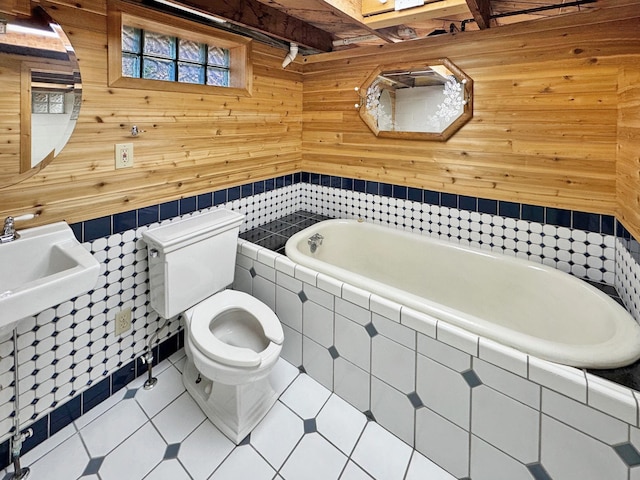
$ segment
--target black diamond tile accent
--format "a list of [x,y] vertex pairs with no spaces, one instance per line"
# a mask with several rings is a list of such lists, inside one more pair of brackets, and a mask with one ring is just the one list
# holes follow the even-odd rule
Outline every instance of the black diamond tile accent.
[[178,457],[178,453],[181,445],[180,443],[173,443],[175,444],[170,444],[166,447],[163,459],[166,460],[174,459]]
[[467,383],[471,388],[474,388],[480,385],[482,385],[482,381],[481,380],[476,373],[472,370],[467,370],[461,374]]
[[301,365],[298,367],[299,373],[304,374],[308,373],[306,371],[306,370],[303,365]]
[[368,420],[371,421],[375,422],[377,421],[374,416],[372,412],[369,410],[365,411],[363,413]]
[[417,409],[423,407],[424,405],[421,399],[417,393],[418,392],[412,392],[407,395],[407,396],[409,400],[415,409]]
[[310,418],[312,419],[305,419],[304,422],[304,430],[305,434],[314,433],[317,431],[317,427],[315,418]]
[[535,480],[553,480],[551,476],[547,473],[543,466],[539,463],[527,464],[527,468]]
[[240,446],[249,445],[251,440],[251,433],[249,433],[238,445]]
[[257,275],[255,270],[252,266],[250,270],[249,269],[250,274],[254,279],[256,275]]
[[130,399],[134,398],[137,392],[137,389],[128,389],[123,398],[124,399]]
[[302,303],[305,303],[308,299],[304,291],[300,291],[298,294],[298,296]]
[[98,474],[100,468],[103,462],[105,457],[101,457],[91,458],[88,463],[82,475],[83,476],[95,475]]
[[632,467],[640,465],[640,454],[638,451],[631,443],[627,442],[613,447],[616,452],[621,458],[627,466]]
[[364,326],[364,327],[366,331],[369,335],[371,338],[375,337],[378,333],[374,326],[372,322],[371,322]]
[[338,351],[335,346],[331,346],[328,350],[333,360],[337,359],[340,356]]

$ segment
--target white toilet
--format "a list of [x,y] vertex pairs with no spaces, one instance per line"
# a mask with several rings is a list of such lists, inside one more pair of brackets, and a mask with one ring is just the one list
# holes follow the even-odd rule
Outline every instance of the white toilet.
[[142,234],[148,248],[151,305],[164,319],[183,313],[187,360],[183,373],[183,381],[187,390],[210,419],[221,431],[237,444],[245,438],[276,402],[278,394],[272,386],[269,376],[280,355],[284,336],[281,324],[274,312],[265,304],[246,293],[224,289],[233,282],[239,227],[245,217],[232,211],[218,209],[147,230]]

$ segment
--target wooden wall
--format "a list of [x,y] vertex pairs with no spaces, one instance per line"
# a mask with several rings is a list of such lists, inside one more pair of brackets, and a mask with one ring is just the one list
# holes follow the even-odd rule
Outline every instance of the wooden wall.
[[[107,84],[107,39],[106,0],[87,0],[81,4],[68,0],[42,0],[42,4],[63,25],[76,49],[80,61],[84,90],[80,120],[68,146],[48,167],[30,179],[0,191],[0,217],[38,210],[43,214],[30,224],[41,224],[62,219],[75,222],[300,170],[382,181],[462,194],[616,215],[640,239],[640,5],[637,0],[599,0],[600,10],[579,15],[583,25],[569,26],[576,20],[566,17],[387,46],[312,56],[282,71],[281,62],[286,52],[254,43],[254,96],[246,98],[110,88]],[[358,100],[353,88],[362,84],[375,64],[420,60],[448,57],[475,79],[474,118],[446,143],[377,139],[361,121],[353,105]],[[114,170],[114,143],[134,143],[135,165],[132,169]],[[147,132],[135,139],[128,133],[133,124]],[[8,106],[7,91],[1,89],[0,105]]]
[[[13,214],[41,211],[43,215],[26,225],[42,224],[63,219],[75,222],[210,191],[220,188],[299,171],[301,167],[302,64],[298,62],[284,70],[280,67],[286,51],[253,43],[253,96],[247,98],[111,88],[107,84],[107,29],[106,2],[102,0],[87,0],[80,4],[74,1],[54,0],[41,3],[62,26],[68,35],[78,55],[83,84],[83,101],[78,123],[69,143],[55,160],[38,174],[22,183],[0,190],[0,218]],[[115,143],[134,143],[133,168],[114,170],[114,147]],[[135,138],[129,134],[132,124],[147,132]],[[7,105],[5,95],[15,95],[4,88],[0,90],[0,105]]]
[[[596,12],[533,22],[523,25],[430,38],[403,44],[307,57],[304,70],[303,139],[303,168],[309,171],[396,183],[453,193],[592,212],[613,214],[635,187],[635,224],[628,224],[640,233],[638,201],[638,114],[640,99],[638,76],[626,76],[629,85],[621,96],[628,113],[624,118],[635,123],[635,144],[628,144],[625,164],[634,164],[634,185],[626,184],[618,201],[616,186],[617,127],[619,99],[618,88],[621,65],[640,65],[640,4],[631,1],[600,0],[601,9]],[[474,79],[474,118],[445,143],[376,138],[364,124],[353,106],[358,100],[353,89],[364,82],[374,65],[423,60],[446,56]],[[579,17],[583,25],[572,26]]]

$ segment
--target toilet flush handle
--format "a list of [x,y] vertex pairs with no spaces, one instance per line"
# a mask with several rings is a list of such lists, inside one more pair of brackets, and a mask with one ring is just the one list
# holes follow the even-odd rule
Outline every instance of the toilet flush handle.
[[157,249],[154,248],[149,251],[149,255],[151,258],[155,258],[158,257],[159,253]]

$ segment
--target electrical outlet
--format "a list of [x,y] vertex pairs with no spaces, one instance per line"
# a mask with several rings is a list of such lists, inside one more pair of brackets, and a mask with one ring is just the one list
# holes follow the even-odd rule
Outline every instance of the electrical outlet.
[[115,144],[115,165],[116,169],[123,168],[132,167],[134,162],[133,143],[127,143],[125,144]]
[[131,308],[126,308],[116,313],[115,320],[115,335],[117,336],[127,331],[131,328]]

